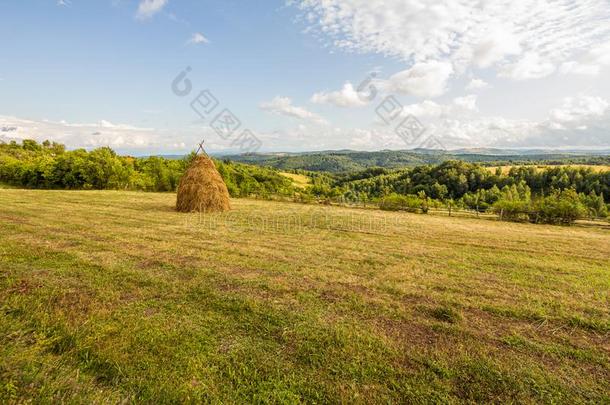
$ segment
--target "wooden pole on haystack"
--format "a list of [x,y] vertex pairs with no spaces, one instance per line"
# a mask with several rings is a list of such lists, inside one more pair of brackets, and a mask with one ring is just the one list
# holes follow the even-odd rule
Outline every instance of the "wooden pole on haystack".
[[197,145],[199,146],[196,152],[196,156],[197,154],[198,156],[200,151],[204,156],[209,157],[204,148],[204,146],[203,146],[205,141],[203,140]]

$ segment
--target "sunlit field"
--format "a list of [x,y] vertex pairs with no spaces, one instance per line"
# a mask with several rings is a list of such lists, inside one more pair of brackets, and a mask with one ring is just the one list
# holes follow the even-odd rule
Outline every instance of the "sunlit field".
[[502,174],[508,174],[511,168],[526,167],[534,167],[537,172],[540,171],[551,168],[559,167],[578,168],[589,169],[596,173],[598,173],[610,171],[610,166],[606,165],[597,165],[575,164],[567,164],[563,165],[514,165],[492,166],[488,166],[487,169],[494,173],[500,167]]
[[0,189],[0,401],[120,402],[137,400],[158,403],[193,401],[233,402],[421,402],[425,401],[566,402],[610,402],[610,232],[599,228],[549,226],[240,199],[232,201],[233,211],[225,215],[177,214],[173,209],[175,194],[98,191],[73,192]]
[[281,172],[280,174],[291,179],[296,187],[303,189],[311,185],[311,179],[307,176],[299,174],[285,172]]

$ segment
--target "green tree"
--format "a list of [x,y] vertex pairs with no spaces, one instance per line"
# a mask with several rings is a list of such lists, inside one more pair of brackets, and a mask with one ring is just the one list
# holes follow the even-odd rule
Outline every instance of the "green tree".
[[560,191],[556,190],[552,194],[537,201],[535,207],[536,215],[534,221],[539,222],[555,224],[569,224],[580,218],[586,216],[587,212],[587,207],[581,202],[581,198],[573,188]]

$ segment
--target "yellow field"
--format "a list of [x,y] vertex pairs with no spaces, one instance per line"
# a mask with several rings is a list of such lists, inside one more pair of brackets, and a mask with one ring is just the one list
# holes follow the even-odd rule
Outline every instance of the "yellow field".
[[485,167],[489,170],[494,173],[499,166],[502,170],[503,175],[508,173],[512,167],[518,167],[522,166],[527,167],[535,167],[538,171],[543,170],[548,168],[561,167],[586,168],[588,168],[598,173],[601,172],[610,171],[610,166],[606,165],[588,165],[573,164],[569,165],[511,165],[497,166],[493,166]]
[[308,177],[304,175],[297,174],[285,172],[280,172],[280,174],[291,179],[293,181],[293,185],[298,188],[304,189],[305,188],[311,184],[311,179]]

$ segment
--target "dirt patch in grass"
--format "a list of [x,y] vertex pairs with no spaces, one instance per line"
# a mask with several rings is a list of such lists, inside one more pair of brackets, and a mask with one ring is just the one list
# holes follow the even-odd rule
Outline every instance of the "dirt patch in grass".
[[0,221],[6,221],[11,223],[20,224],[29,224],[30,222],[25,217],[13,215],[0,215]]
[[39,286],[41,285],[36,285],[31,282],[31,281],[25,279],[21,279],[6,291],[10,294],[12,293],[21,294],[28,294],[32,289],[41,287]]

